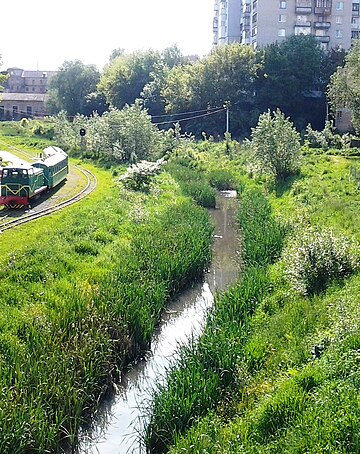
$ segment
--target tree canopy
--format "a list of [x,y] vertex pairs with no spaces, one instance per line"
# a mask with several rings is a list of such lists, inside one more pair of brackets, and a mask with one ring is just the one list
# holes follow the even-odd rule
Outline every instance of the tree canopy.
[[127,104],[129,105],[139,98],[144,87],[149,81],[153,70],[160,59],[160,53],[150,50],[148,51],[139,51],[128,54],[124,54],[120,55],[110,62],[105,68],[100,80],[98,87],[99,91],[103,93],[108,103],[115,107],[120,109]]
[[353,124],[356,130],[360,132],[360,41],[356,40],[352,48],[345,58],[345,63],[344,67],[338,67],[337,71],[331,76],[328,94],[331,106],[334,112],[338,108],[346,107],[352,109],[353,120]]
[[93,110],[104,109],[104,101],[93,95],[96,91],[100,78],[100,73],[94,65],[86,65],[78,60],[74,61],[65,61],[59,69],[59,73],[51,79],[49,85],[49,105],[52,112],[55,113],[62,110],[66,111],[69,116],[74,116],[78,113],[86,115],[90,115]]
[[[226,46],[219,46],[212,51],[209,56],[195,63],[181,66],[176,66],[167,73],[166,83],[162,92],[168,113],[206,109],[210,107],[222,107],[226,103],[230,103],[233,113],[234,129],[243,130],[249,127],[248,117],[253,101],[253,82],[256,76],[257,66],[255,59],[255,54],[251,47],[238,44],[231,44]],[[206,123],[212,134],[223,134],[225,125],[218,115],[212,122],[208,117]],[[194,125],[194,130],[201,128],[201,122],[198,121],[198,128]]]
[[[314,37],[302,35],[297,36],[293,35],[281,43],[273,43],[259,50],[257,54],[258,60],[261,67],[255,84],[256,96],[256,104],[260,114],[268,109],[273,110],[279,108],[292,118],[295,123],[302,129],[310,120],[312,110],[317,110],[317,116],[319,113],[315,95],[321,98],[321,92],[316,93],[319,89],[321,69],[324,58],[324,52]],[[323,111],[322,120],[325,116]]]

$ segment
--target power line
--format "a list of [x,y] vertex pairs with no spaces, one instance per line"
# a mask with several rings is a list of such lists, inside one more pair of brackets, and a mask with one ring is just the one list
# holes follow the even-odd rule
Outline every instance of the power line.
[[152,115],[152,118],[166,117],[170,117],[180,115],[188,114],[192,114],[204,112],[208,112],[216,109],[220,109],[220,107],[211,107],[213,108],[209,108],[195,111],[183,112],[176,113],[170,114],[156,115]]
[[222,112],[226,110],[225,108],[222,108],[216,111],[210,112],[209,112],[205,114],[189,117],[187,117],[180,119],[174,119],[169,121],[157,123],[154,123],[156,126],[173,123],[179,123],[183,121],[190,120],[198,118],[201,118],[216,114],[220,112]]

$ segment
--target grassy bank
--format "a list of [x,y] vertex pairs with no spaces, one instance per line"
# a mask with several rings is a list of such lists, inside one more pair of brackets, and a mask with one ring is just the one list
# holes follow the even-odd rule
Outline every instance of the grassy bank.
[[[147,445],[152,452],[199,453],[359,452],[360,446],[358,431],[360,408],[357,393],[359,382],[359,277],[357,265],[360,220],[358,183],[351,175],[350,168],[359,165],[357,160],[318,154],[307,151],[299,176],[270,187],[266,181],[255,182],[256,188],[243,191],[238,222],[244,236],[245,272],[239,284],[216,298],[215,308],[209,319],[203,336],[199,342],[184,349],[180,365],[170,370],[168,383],[156,392],[147,434]],[[313,265],[308,268],[307,256],[297,253],[303,249],[312,252]],[[346,263],[354,255],[354,265],[347,269]]]
[[78,427],[96,406],[100,397],[111,389],[112,383],[118,379],[124,366],[148,346],[154,328],[169,297],[197,277],[209,260],[212,229],[206,211],[196,206],[182,194],[176,181],[167,173],[158,176],[148,194],[127,191],[114,184],[109,173],[95,169],[100,188],[83,202],[55,215],[1,235],[0,282],[0,453],[57,452],[63,444],[75,445]]

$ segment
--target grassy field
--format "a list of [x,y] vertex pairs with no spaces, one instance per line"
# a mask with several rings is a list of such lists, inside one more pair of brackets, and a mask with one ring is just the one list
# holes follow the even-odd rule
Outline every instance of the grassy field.
[[[360,164],[357,159],[304,150],[301,172],[297,177],[274,185],[262,178],[245,183],[240,200],[239,223],[243,236],[244,273],[240,283],[216,298],[215,309],[209,316],[203,337],[183,349],[180,364],[169,369],[168,382],[155,393],[146,438],[147,447],[153,452],[190,453],[330,453],[360,452],[359,422],[360,418],[360,404],[358,393],[360,382],[360,307],[358,299],[360,287],[359,261],[360,219],[358,182],[350,170]],[[237,167],[239,159],[235,157],[226,164],[231,171]],[[192,156],[198,167],[206,157],[201,154]],[[208,155],[209,167],[213,159]]]
[[[0,239],[0,452],[12,454],[28,452],[58,452],[63,445],[75,446],[79,425],[95,410],[101,396],[110,391],[126,364],[146,349],[161,312],[170,296],[197,278],[209,261],[212,231],[207,212],[182,195],[179,186],[170,174],[165,172],[157,176],[148,193],[133,192],[121,188],[110,173],[92,166],[99,183],[97,190],[82,202],[54,215],[1,234]],[[15,137],[13,144],[29,148],[28,138]],[[10,136],[3,136],[8,144]]]

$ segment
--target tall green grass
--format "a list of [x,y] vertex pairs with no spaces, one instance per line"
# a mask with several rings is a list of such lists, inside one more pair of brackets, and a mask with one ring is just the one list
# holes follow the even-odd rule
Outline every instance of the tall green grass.
[[86,202],[54,216],[31,224],[27,229],[4,233],[0,240],[8,242],[16,238],[18,246],[0,259],[0,391],[0,452],[12,454],[28,452],[58,452],[63,445],[75,446],[80,425],[93,412],[102,396],[112,389],[112,383],[118,379],[121,369],[149,345],[152,333],[162,311],[171,295],[194,280],[202,271],[210,259],[212,229],[207,212],[181,195],[174,181],[167,173],[158,178],[149,194],[138,194],[123,190],[109,181],[100,191],[101,197],[95,194]]

